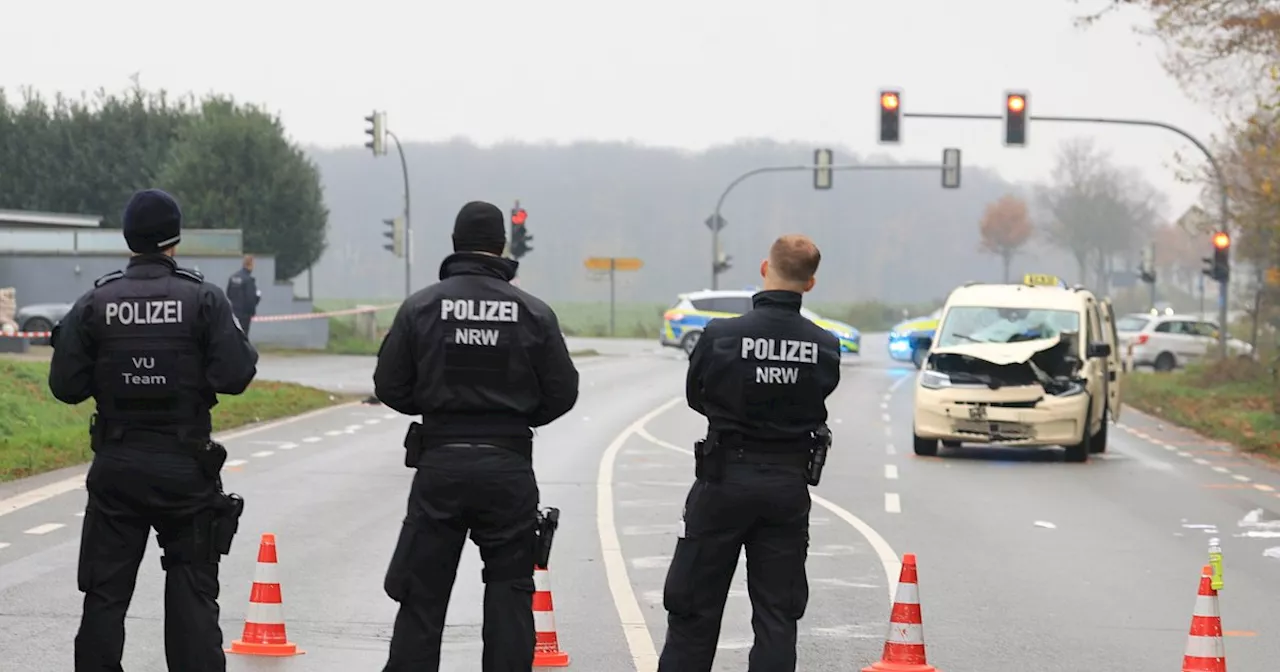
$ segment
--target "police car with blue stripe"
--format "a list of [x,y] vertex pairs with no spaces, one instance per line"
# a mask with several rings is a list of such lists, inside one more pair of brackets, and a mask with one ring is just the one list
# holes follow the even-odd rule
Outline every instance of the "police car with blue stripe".
[[[676,302],[665,311],[659,341],[662,346],[681,348],[686,354],[691,353],[707,323],[715,318],[736,317],[752,310],[752,298],[758,290],[704,290],[678,295]],[[801,314],[834,335],[839,339],[841,354],[859,354],[861,338],[859,330],[848,324],[823,317],[802,306]]]

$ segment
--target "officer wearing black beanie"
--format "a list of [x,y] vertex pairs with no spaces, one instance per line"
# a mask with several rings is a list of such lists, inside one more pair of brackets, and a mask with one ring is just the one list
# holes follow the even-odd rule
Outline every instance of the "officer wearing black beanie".
[[94,457],[87,479],[88,500],[82,532],[77,588],[85,594],[82,620],[75,641],[75,672],[120,670],[125,636],[124,619],[152,527],[164,552],[166,655],[169,670],[225,672],[226,666],[219,623],[218,557],[227,554],[244,501],[223,492],[220,477],[226,449],[211,441],[211,411],[219,394],[240,395],[255,377],[258,354],[236,322],[226,295],[197,272],[177,266],[173,256],[181,238],[182,213],[175,199],[163,191],[150,189],[135,193],[123,212],[123,235],[133,255],[125,269],[101,276],[56,327],[48,387],[57,399],[73,406],[93,397],[97,408],[89,429]]
[[387,595],[400,604],[384,672],[438,672],[446,607],[468,528],[484,559],[484,672],[527,672],[532,669],[535,643],[532,603],[534,570],[541,540],[544,554],[550,537],[539,533],[539,492],[532,465],[532,430],[565,415],[577,402],[579,378],[554,313],[544,302],[511,284],[519,263],[501,256],[506,243],[504,214],[491,203],[469,202],[457,214],[452,237],[455,253],[445,258],[440,269],[440,282],[417,292],[403,303],[380,349],[374,376],[376,398],[400,413],[422,419],[411,424],[406,441],[406,466],[416,469],[407,515],[383,585]]

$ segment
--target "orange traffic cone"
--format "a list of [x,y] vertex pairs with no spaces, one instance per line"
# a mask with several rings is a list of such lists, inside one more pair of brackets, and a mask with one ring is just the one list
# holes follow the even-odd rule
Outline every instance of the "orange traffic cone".
[[277,570],[277,552],[274,534],[264,533],[261,538],[259,552],[242,639],[233,641],[227,653],[279,657],[298,655],[305,653],[287,639],[283,612],[281,588]]
[[881,660],[868,667],[863,668],[862,672],[939,672],[934,666],[927,664],[917,577],[917,564],[915,554],[904,554],[900,578],[891,612],[891,620]]
[[535,590],[533,598],[533,612],[536,636],[534,667],[567,667],[570,661],[568,654],[560,650],[555,622],[552,596],[549,584],[549,573],[546,568],[536,567],[534,572]]
[[1217,591],[1212,588],[1212,566],[1205,566],[1202,571],[1198,594],[1196,600],[1182,667],[1183,672],[1226,672],[1225,651]]

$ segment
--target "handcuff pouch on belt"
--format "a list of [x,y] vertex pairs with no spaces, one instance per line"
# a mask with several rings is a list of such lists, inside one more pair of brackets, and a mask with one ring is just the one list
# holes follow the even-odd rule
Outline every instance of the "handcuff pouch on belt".
[[721,443],[721,432],[709,430],[705,439],[696,441],[694,445],[695,469],[696,478],[712,482],[722,481],[725,463],[724,449]]
[[813,434],[814,442],[806,469],[806,481],[811,486],[817,486],[820,482],[827,455],[833,440],[831,431],[827,425],[823,423]]
[[560,509],[553,507],[548,508],[537,512],[536,520],[537,544],[535,556],[535,567],[543,569],[547,568],[555,534],[558,528]]
[[404,463],[407,468],[416,469],[421,461],[424,452],[426,448],[425,434],[425,430],[422,424],[416,421],[410,423],[404,440],[405,456]]

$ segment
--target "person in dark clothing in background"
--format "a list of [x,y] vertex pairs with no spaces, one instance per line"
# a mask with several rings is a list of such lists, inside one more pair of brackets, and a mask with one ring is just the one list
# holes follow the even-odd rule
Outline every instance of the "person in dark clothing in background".
[[220,473],[226,450],[211,440],[211,410],[217,403],[216,394],[240,395],[255,377],[258,354],[236,323],[226,295],[197,272],[178,267],[173,256],[180,239],[181,213],[174,199],[158,189],[135,193],[123,214],[123,235],[134,254],[125,270],[105,274],[74,305],[56,328],[48,384],[53,395],[62,403],[77,404],[94,397],[97,409],[89,430],[94,457],[86,479],[88,499],[83,526],[77,580],[79,590],[85,594],[83,615],[75,643],[75,672],[120,672],[125,636],[124,622],[151,529],[156,529],[166,576],[164,614],[167,669],[185,672],[225,672],[226,665],[219,622],[218,560],[228,552],[244,501],[222,493]]
[[234,314],[241,325],[244,332],[247,336],[250,330],[252,318],[256,315],[256,310],[261,298],[261,293],[256,286],[256,281],[252,274],[254,267],[254,257],[250,255],[244,255],[242,268],[230,276],[226,291],[227,296],[231,303]]
[[690,356],[686,385],[687,405],[708,420],[707,438],[695,446],[696,480],[687,496],[675,551],[663,589],[669,624],[658,667],[659,672],[711,672],[727,595],[744,545],[755,639],[748,658],[751,672],[793,672],[796,668],[797,625],[808,605],[806,566],[811,501],[806,483],[816,486],[829,442],[825,399],[839,386],[841,357],[837,339],[801,314],[802,295],[812,289],[820,259],[818,247],[806,236],[790,235],[777,238],[761,268],[765,289],[753,295],[753,309],[739,317],[709,321]]
[[400,308],[380,348],[373,378],[377,400],[402,414],[421,417],[421,423],[413,423],[406,438],[406,466],[416,468],[402,530],[383,584],[387,595],[400,604],[384,672],[437,672],[440,664],[441,640],[451,590],[468,530],[481,552],[485,585],[482,669],[486,672],[530,672],[534,658],[535,634],[532,609],[539,492],[532,465],[532,428],[547,425],[572,409],[578,398],[579,373],[571,359],[555,313],[545,302],[512,285],[519,263],[501,256],[507,240],[503,212],[490,203],[470,202],[458,212],[453,233],[454,253],[443,260],[437,283],[410,296]]

